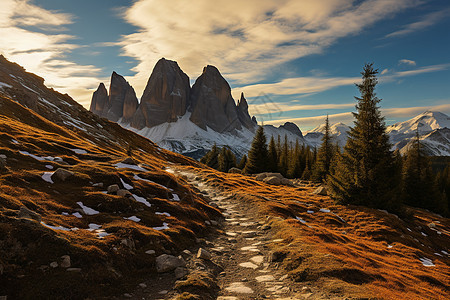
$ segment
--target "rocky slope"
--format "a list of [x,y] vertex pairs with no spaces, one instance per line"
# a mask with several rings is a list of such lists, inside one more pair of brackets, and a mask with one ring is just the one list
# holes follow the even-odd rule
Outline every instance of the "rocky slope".
[[[111,96],[111,90],[131,90],[128,84],[122,77],[114,73],[111,79],[110,96],[107,95],[104,85],[100,84],[98,90],[93,94],[90,111],[107,118],[154,141],[163,148],[197,158],[201,158],[215,143],[219,146],[229,146],[239,156],[248,152],[257,124],[255,118],[250,116],[248,110],[248,104],[243,93],[236,104],[231,94],[231,89],[228,83],[216,67],[208,65],[190,88],[188,76],[181,70],[176,62],[162,58],[156,64],[150,77],[139,104],[127,98],[125,93],[115,93],[116,96]],[[302,134],[298,127],[291,122],[277,128],[267,125],[267,138],[287,135],[290,142],[294,143],[297,139],[301,144],[305,144]],[[116,78],[122,78],[119,85]]]

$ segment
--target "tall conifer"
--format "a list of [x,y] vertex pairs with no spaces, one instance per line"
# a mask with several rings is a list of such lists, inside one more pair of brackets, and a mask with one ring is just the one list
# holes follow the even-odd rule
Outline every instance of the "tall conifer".
[[264,133],[264,130],[262,126],[260,126],[257,131],[254,138],[250,149],[248,153],[248,158],[247,163],[243,171],[248,174],[252,174],[259,173],[263,172],[267,170],[268,152],[267,148],[266,137]]

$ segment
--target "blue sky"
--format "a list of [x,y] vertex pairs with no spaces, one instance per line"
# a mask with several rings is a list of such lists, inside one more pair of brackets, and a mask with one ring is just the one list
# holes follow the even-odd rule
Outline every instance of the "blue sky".
[[0,25],[0,53],[46,79],[46,84],[68,94],[86,107],[99,82],[109,83],[109,77],[113,70],[123,75],[134,86],[139,98],[157,60],[162,57],[176,61],[194,82],[206,64],[216,65],[230,83],[235,99],[243,90],[250,104],[250,113],[256,114],[259,121],[276,125],[292,120],[304,131],[323,123],[324,115],[329,114],[332,122],[351,123],[357,90],[354,85],[365,62],[373,62],[380,71],[380,83],[377,90],[388,125],[410,118],[428,109],[437,110],[450,115],[450,4],[448,0],[322,0],[310,1],[288,0],[219,0],[215,1],[205,0],[180,1],[174,0],[98,0],[94,1],[28,0],[1,0]]

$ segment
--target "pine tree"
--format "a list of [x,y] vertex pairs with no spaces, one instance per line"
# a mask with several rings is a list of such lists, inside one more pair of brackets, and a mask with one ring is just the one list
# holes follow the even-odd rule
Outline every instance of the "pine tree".
[[284,142],[281,147],[281,153],[279,156],[279,158],[278,169],[281,174],[286,177],[287,176],[289,160],[289,146],[287,138],[287,135],[285,135],[284,140]]
[[237,164],[237,168],[241,169],[239,170],[244,170],[245,166],[247,162],[247,155],[243,155],[243,156],[240,161],[238,165]]
[[208,166],[217,170],[219,167],[218,157],[219,155],[219,151],[215,143],[214,144],[211,150],[202,157],[200,161]]
[[339,161],[328,180],[330,191],[333,197],[341,203],[357,204],[393,210],[397,210],[400,204],[394,159],[390,149],[389,138],[385,131],[384,119],[381,115],[378,105],[380,101],[375,95],[375,87],[378,82],[376,77],[378,70],[373,69],[373,64],[365,64],[362,74],[362,83],[357,85],[362,97],[355,97],[357,101],[354,125],[351,129],[342,155],[340,155]]
[[218,162],[219,165],[218,170],[223,172],[227,172],[232,168],[236,166],[236,158],[232,151],[228,148],[227,147],[223,147],[219,155]]
[[251,174],[260,173],[266,171],[267,166],[268,154],[266,138],[263,127],[261,125],[257,131],[254,138],[250,149],[248,153],[248,158],[247,163],[244,170],[244,173]]
[[324,134],[322,138],[322,142],[320,147],[317,153],[317,159],[314,165],[312,177],[314,181],[320,181],[318,182],[324,181],[329,173],[331,162],[333,155],[333,146],[331,140],[331,135],[328,114],[325,121]]
[[268,154],[268,171],[273,172],[277,172],[278,170],[277,163],[278,165],[278,156],[277,149],[273,136],[272,136],[269,143]]
[[300,145],[298,140],[296,140],[296,143],[294,148],[291,152],[289,162],[290,162],[288,170],[288,178],[300,178],[302,174],[302,173],[301,152]]
[[431,165],[429,160],[424,153],[419,134],[417,129],[415,138],[412,147],[408,150],[403,167],[402,182],[402,191],[403,201],[411,206],[420,207],[436,211],[439,211],[445,209],[441,203],[441,199],[435,184],[435,179],[431,169]]

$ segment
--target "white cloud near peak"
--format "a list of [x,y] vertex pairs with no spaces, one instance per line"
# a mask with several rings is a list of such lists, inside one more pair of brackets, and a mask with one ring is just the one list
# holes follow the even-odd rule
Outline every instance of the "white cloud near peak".
[[416,66],[416,62],[412,60],[405,59],[401,59],[400,61],[399,59],[399,65],[405,65]]
[[249,84],[266,78],[273,68],[283,63],[312,54],[321,53],[340,38],[358,33],[377,22],[407,8],[418,4],[418,0],[399,0],[395,1],[377,0],[358,1],[346,0],[323,0],[309,1],[287,0],[249,0],[245,1],[229,0],[207,0],[185,1],[167,0],[163,1],[153,0],[138,0],[129,8],[124,10],[123,15],[126,21],[139,28],[137,32],[124,36],[120,43],[124,55],[135,58],[138,62],[134,70],[138,73],[132,78],[128,78],[137,90],[143,90],[147,80],[156,61],[162,57],[177,61],[182,69],[191,77],[196,77],[207,64],[215,65],[229,79],[239,84]]

